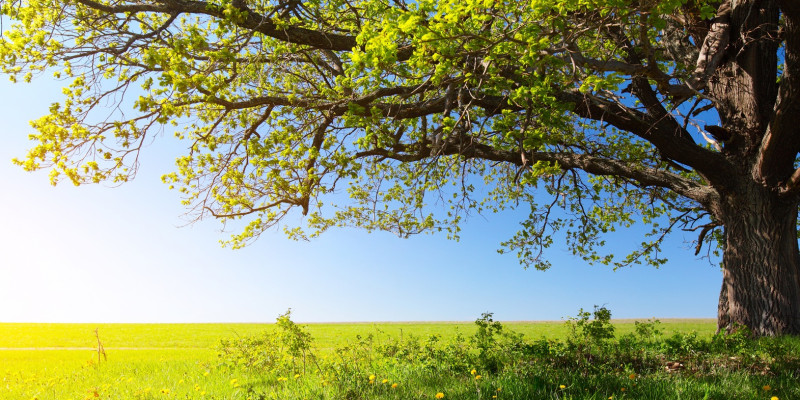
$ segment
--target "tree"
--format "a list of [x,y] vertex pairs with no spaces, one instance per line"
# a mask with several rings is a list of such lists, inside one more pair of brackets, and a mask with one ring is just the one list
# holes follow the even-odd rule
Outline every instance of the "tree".
[[[679,229],[697,232],[697,252],[722,252],[723,281],[718,312],[721,330],[745,324],[757,335],[800,334],[800,262],[797,240],[800,169],[796,169],[800,132],[800,3],[792,0],[461,0],[457,1],[353,0],[10,0],[1,5],[6,24],[0,44],[0,66],[14,81],[51,73],[65,82],[65,99],[33,124],[35,145],[19,163],[26,169],[50,169],[53,182],[66,177],[76,184],[105,181],[124,182],[135,175],[138,153],[170,123],[189,149],[164,180],[179,190],[195,216],[250,221],[229,243],[240,247],[285,220],[291,237],[312,237],[331,227],[347,225],[393,231],[400,235],[442,230],[457,238],[459,224],[467,214],[528,205],[531,212],[502,250],[517,252],[524,264],[544,269],[550,266],[541,256],[559,230],[573,253],[589,261],[618,265],[666,262],[658,253],[664,236]],[[603,253],[603,234],[634,223],[650,227],[641,248],[622,258]],[[348,201],[335,194],[347,189]]]

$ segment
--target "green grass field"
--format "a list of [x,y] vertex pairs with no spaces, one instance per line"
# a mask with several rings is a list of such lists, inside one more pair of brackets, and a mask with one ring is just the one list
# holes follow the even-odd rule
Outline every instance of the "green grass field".
[[[291,353],[291,337],[283,336],[271,346],[282,348],[271,353],[243,339],[263,336],[265,332],[276,332],[276,324],[30,324],[0,323],[0,400],[181,399],[373,399],[433,399],[439,393],[449,399],[543,398],[554,399],[662,398],[783,399],[799,398],[795,376],[781,371],[777,376],[763,368],[763,359],[755,363],[757,371],[737,367],[712,371],[707,358],[697,362],[703,374],[687,370],[664,374],[658,355],[635,357],[626,365],[625,356],[615,353],[615,344],[579,349],[580,357],[612,357],[613,361],[594,362],[576,358],[559,344],[571,335],[564,322],[503,322],[503,332],[513,331],[524,336],[509,348],[510,338],[498,335],[476,342],[476,323],[385,323],[299,324],[313,339],[306,362],[300,361],[299,353]],[[710,342],[715,330],[714,320],[666,320],[659,324],[665,338],[695,332],[673,348]],[[633,321],[614,321],[617,338],[632,337],[636,327]],[[220,359],[220,339],[227,339],[236,352]],[[96,328],[107,356],[98,363]],[[789,360],[800,358],[796,342],[789,342]],[[546,346],[544,353],[535,346]]]
[[[239,323],[210,324],[206,323],[188,324],[98,324],[0,323],[0,348],[93,348],[97,346],[94,330],[98,329],[102,343],[107,348],[209,348],[218,344],[220,339],[251,335],[274,328],[275,324]],[[315,337],[319,347],[324,348],[340,345],[356,336],[381,331],[390,336],[405,334],[424,336],[436,334],[449,338],[459,332],[466,335],[473,334],[477,326],[472,322],[400,322],[396,323],[321,323],[301,324]],[[568,329],[563,321],[535,322],[513,322],[503,322],[508,328],[532,338],[542,337],[563,338]],[[711,336],[717,328],[713,319],[664,319],[663,323],[666,333],[696,331],[703,337]],[[616,320],[617,332],[621,334],[632,332],[634,320]]]

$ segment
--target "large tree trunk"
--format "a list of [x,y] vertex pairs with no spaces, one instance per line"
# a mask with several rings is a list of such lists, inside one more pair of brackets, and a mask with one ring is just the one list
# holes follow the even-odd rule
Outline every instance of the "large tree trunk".
[[[779,28],[780,24],[779,2],[774,0],[727,0],[725,6],[730,3],[730,12],[721,13],[719,20],[729,26],[727,46],[708,85],[725,132],[730,133],[724,140],[724,154],[731,163],[730,180],[719,185],[720,203],[714,214],[724,226],[723,281],[719,299],[718,324],[720,331],[731,331],[745,325],[756,336],[800,335],[800,258],[797,235],[798,199],[796,194],[779,195],[781,187],[794,171],[796,148],[788,138],[795,126],[775,122],[778,93],[778,49],[781,45]],[[790,98],[791,89],[786,83],[782,99]],[[782,80],[792,76],[791,65],[787,64],[789,74],[784,73]]]
[[723,261],[723,283],[720,299],[718,324],[720,329],[729,332],[745,325],[755,336],[772,336],[789,334],[800,335],[800,255],[798,251],[797,228],[798,204],[797,199],[787,200],[757,184],[751,183],[740,191],[729,196],[722,207],[725,229],[725,239]]

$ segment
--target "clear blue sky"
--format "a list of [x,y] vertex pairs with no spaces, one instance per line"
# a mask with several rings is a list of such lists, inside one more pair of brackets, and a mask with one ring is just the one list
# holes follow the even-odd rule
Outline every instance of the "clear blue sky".
[[[171,170],[174,157],[182,145],[168,136],[146,149],[137,179],[120,187],[97,185],[75,187],[67,182],[51,187],[46,172],[28,173],[10,163],[13,157],[23,157],[28,146],[29,120],[45,114],[50,103],[59,99],[60,87],[52,81],[13,85],[0,75],[0,129],[5,140],[0,148],[0,219],[0,322],[269,322],[291,306],[296,322],[473,320],[488,310],[501,320],[559,320],[596,304],[609,306],[615,318],[715,317],[721,274],[718,268],[692,255],[688,237],[676,236],[664,247],[671,261],[659,270],[644,265],[615,271],[606,266],[589,266],[571,256],[565,246],[556,244],[548,255],[554,266],[550,271],[523,270],[513,255],[498,255],[494,250],[518,228],[514,214],[476,216],[465,225],[461,242],[447,241],[444,236],[420,236],[405,240],[383,232],[369,234],[356,230],[334,230],[311,242],[292,242],[278,232],[266,234],[250,247],[236,251],[219,247],[219,240],[228,237],[212,219],[187,227],[177,193],[160,183],[160,175]],[[636,232],[624,232],[609,240],[619,246],[642,241]]]

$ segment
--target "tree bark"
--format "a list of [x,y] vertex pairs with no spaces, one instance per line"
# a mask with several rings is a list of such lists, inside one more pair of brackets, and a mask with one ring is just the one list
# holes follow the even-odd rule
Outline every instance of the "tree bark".
[[756,336],[800,335],[800,255],[798,251],[797,230],[798,202],[796,198],[786,199],[752,181],[747,185],[725,199],[722,206],[725,229],[725,242],[723,260],[723,283],[720,296],[718,330],[730,332],[745,326]]

